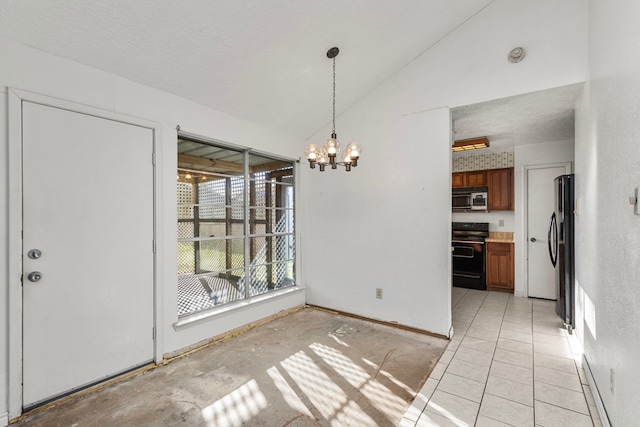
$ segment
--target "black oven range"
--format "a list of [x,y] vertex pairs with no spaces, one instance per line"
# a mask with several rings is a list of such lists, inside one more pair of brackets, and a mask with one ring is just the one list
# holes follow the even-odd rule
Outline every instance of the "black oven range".
[[486,289],[485,238],[489,236],[489,223],[480,223],[452,222],[452,286],[482,290]]

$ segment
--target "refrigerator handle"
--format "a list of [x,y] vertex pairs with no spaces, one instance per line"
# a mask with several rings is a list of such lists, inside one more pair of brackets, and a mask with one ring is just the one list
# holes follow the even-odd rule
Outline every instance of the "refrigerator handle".
[[[558,244],[557,235],[557,223],[555,211],[551,217],[548,233],[548,246],[550,258],[552,264],[555,268],[557,261]],[[552,241],[554,242],[552,247]]]

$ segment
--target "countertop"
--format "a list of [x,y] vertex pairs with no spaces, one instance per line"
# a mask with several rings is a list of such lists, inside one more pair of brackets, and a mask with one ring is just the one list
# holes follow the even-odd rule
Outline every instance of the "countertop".
[[514,233],[512,232],[489,232],[489,237],[485,238],[485,242],[496,243],[514,243],[513,237]]

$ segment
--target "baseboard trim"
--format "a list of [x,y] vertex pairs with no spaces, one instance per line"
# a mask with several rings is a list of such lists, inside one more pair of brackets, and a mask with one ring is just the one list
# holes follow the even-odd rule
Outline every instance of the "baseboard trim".
[[306,305],[297,305],[274,314],[239,327],[207,339],[198,342],[189,346],[170,352],[163,354],[163,361],[157,365],[164,365],[171,362],[218,343],[229,339],[262,325],[277,319],[288,315],[303,309]]
[[450,338],[444,335],[436,333],[391,321],[386,321],[367,317],[351,313],[320,306],[310,304],[306,304],[306,307],[319,310],[325,311],[330,313],[344,316],[366,321],[383,325],[412,332],[448,340]]
[[587,381],[589,384],[593,397],[595,401],[599,416],[603,427],[612,427],[610,422],[599,391],[592,373],[588,362],[586,358],[583,353],[582,363],[583,361],[583,368],[587,377]]
[[0,414],[0,427],[4,427],[8,426],[9,423],[8,412],[5,412]]

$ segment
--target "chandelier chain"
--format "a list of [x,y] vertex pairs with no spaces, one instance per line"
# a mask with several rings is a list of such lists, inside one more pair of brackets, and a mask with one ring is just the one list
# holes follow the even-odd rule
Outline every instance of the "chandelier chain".
[[333,58],[333,122],[332,120],[333,126],[332,133],[335,134],[335,125],[336,97],[336,67],[335,63],[336,65],[335,55]]

